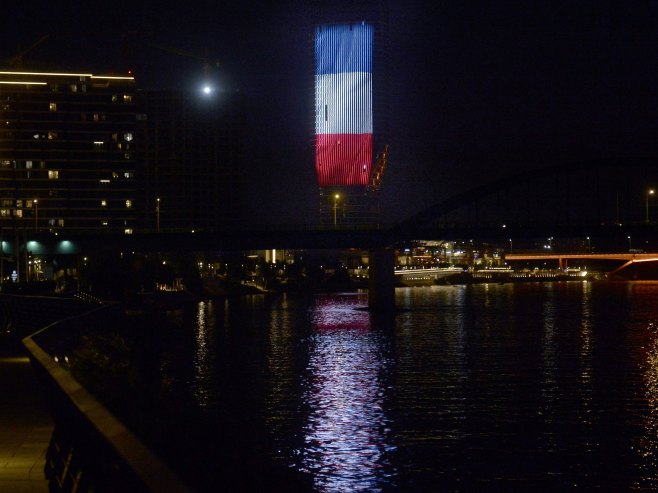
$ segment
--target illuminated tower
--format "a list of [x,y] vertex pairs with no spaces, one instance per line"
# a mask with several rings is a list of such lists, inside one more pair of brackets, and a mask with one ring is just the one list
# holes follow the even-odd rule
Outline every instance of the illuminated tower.
[[324,24],[316,26],[314,35],[315,57],[315,163],[320,193],[320,222],[340,227],[345,225],[370,226],[377,225],[379,221],[378,193],[383,167],[373,163],[373,156],[375,121],[373,111],[373,68],[376,24],[364,21],[349,23]]

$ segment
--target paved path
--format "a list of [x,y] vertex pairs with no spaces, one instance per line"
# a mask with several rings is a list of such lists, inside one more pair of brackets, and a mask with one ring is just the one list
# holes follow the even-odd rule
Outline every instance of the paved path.
[[53,423],[41,390],[25,352],[17,348],[8,349],[0,344],[0,493],[35,493],[48,492],[48,486],[44,476],[45,455],[53,428]]

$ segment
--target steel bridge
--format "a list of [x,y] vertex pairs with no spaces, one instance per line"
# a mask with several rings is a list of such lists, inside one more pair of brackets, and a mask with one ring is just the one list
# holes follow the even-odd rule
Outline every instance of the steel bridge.
[[545,254],[534,254],[530,253],[520,254],[505,254],[505,260],[509,262],[518,261],[546,260],[558,262],[558,268],[561,270],[567,269],[569,260],[605,260],[603,261],[615,260],[622,261],[621,265],[612,270],[608,275],[616,276],[635,264],[650,262],[658,262],[658,253],[612,253],[567,253]]

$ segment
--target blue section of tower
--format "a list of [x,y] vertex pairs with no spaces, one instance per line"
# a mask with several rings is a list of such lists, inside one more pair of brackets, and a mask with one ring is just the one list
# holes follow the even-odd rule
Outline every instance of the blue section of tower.
[[324,25],[316,27],[315,47],[316,75],[335,74],[349,72],[372,72],[372,59],[373,25],[362,22],[361,23],[332,25]]

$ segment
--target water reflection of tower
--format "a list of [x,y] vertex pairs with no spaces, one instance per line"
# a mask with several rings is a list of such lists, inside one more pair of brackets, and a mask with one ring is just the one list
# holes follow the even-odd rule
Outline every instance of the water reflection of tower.
[[[357,12],[351,6],[348,11],[317,12],[314,34],[315,54],[315,162],[319,188],[321,224],[338,226],[372,226],[380,223],[379,195],[383,176],[388,160],[386,102],[385,14],[383,8],[372,8]],[[373,149],[379,152],[373,161]]]
[[304,447],[301,455],[302,469],[312,473],[317,489],[331,491],[370,491],[378,489],[390,474],[386,454],[391,450],[389,424],[384,405],[385,378],[390,362],[383,347],[381,334],[371,329],[370,313],[353,309],[360,301],[352,296],[319,297],[313,312],[313,333],[309,357],[307,381],[302,399],[309,412],[304,431]]

